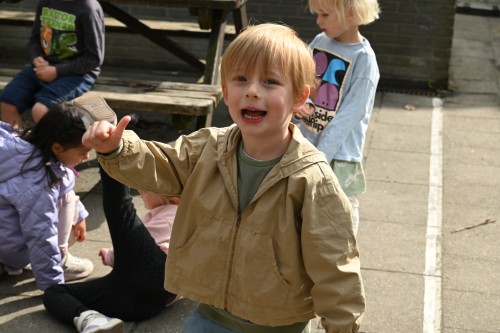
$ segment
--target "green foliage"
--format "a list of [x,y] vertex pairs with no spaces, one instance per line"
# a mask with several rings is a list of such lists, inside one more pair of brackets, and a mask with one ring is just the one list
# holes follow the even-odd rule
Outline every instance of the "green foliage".
[[432,91],[436,93],[438,96],[442,98],[451,95],[455,90],[454,88],[449,86],[450,85],[436,84],[434,80],[431,80],[427,81],[427,88]]

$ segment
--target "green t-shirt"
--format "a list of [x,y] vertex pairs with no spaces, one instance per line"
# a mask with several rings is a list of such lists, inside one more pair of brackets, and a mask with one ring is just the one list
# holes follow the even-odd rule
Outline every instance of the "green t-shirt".
[[254,196],[263,180],[270,170],[281,160],[282,156],[276,158],[268,161],[262,161],[254,159],[246,154],[243,149],[243,141],[240,140],[238,151],[238,174],[237,178],[239,210],[240,213],[248,204]]

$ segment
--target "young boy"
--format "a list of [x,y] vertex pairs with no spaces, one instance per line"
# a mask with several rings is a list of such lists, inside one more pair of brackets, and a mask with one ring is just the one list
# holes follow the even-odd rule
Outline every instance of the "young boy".
[[352,228],[352,213],[348,199],[342,192],[324,155],[311,145],[289,121],[305,102],[315,82],[314,70],[315,64],[309,49],[290,28],[275,24],[263,24],[247,28],[226,49],[221,66],[221,77],[224,99],[235,125],[225,128],[206,128],[179,138],[173,146],[157,142],[141,141],[134,132],[124,130],[131,118],[126,116],[115,126],[105,122],[96,122],[87,131],[83,139],[84,144],[97,150],[102,167],[113,177],[129,186],[170,195],[182,195],[173,228],[166,268],[165,288],[200,303],[199,307],[185,322],[184,331],[189,333],[226,332],[302,332],[317,312],[327,332],[357,332],[364,312],[364,292],[360,272],[359,254]]
[[309,5],[312,13],[317,13],[317,23],[322,32],[316,36],[309,46],[313,49],[317,76],[321,78],[321,85],[311,94],[315,96],[313,101],[309,100],[296,117],[302,118],[299,127],[306,138],[310,140],[320,151],[324,152],[334,171],[344,192],[348,197],[352,205],[354,213],[353,227],[356,235],[359,223],[359,202],[356,196],[366,191],[366,184],[362,161],[366,133],[373,107],[378,82],[380,76],[375,54],[368,41],[360,34],[359,26],[371,23],[377,19],[380,11],[377,0],[310,0]]
[[65,100],[71,100],[81,95],[92,88],[99,74],[104,56],[104,17],[102,9],[97,0],[40,0],[37,5],[36,14],[28,46],[29,54],[32,64],[21,71],[14,78],[5,88],[0,97],[0,116],[1,120],[10,124],[16,128],[25,126],[22,113],[31,107],[33,120],[36,122],[54,105]]

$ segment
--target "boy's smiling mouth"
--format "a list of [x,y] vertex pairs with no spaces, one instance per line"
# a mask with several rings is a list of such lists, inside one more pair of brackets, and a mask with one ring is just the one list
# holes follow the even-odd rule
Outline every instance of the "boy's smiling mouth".
[[253,121],[258,120],[264,118],[267,113],[266,111],[250,108],[246,108],[241,110],[242,115],[245,120],[249,120]]

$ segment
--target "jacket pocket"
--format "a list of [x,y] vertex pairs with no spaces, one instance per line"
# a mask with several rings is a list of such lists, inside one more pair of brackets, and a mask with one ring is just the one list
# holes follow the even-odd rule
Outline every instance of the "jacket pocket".
[[249,304],[258,305],[282,307],[287,303],[288,297],[292,286],[283,276],[280,272],[278,261],[275,254],[272,237],[268,235],[257,234],[249,230],[241,230],[241,233],[234,259],[235,264],[233,272],[234,278],[231,284],[231,293],[236,295]]
[[[197,227],[194,232],[183,245],[174,249],[169,249],[169,254],[173,255],[166,260],[175,260],[175,272],[176,278],[186,281],[194,282],[196,286],[205,288],[205,296],[213,295],[217,292],[221,292],[223,278],[226,271],[227,259],[229,247],[229,238],[233,226],[218,221],[212,220],[209,226]],[[171,254],[172,250],[174,250],[175,254]]]

